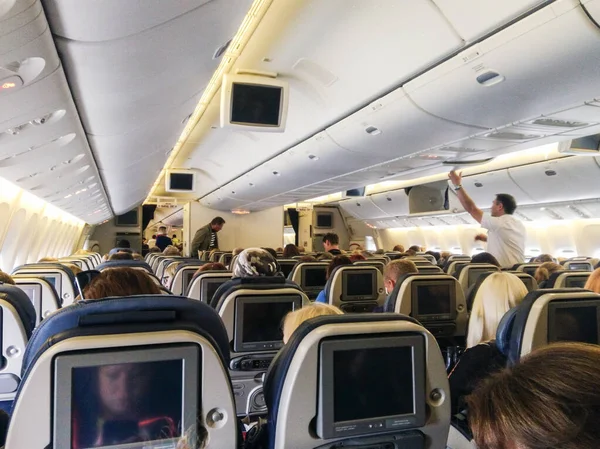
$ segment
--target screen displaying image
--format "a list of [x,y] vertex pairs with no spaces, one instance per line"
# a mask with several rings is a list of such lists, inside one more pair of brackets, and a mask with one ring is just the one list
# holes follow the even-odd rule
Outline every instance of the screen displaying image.
[[280,263],[280,267],[281,271],[286,278],[287,278],[293,269],[296,264],[294,263]]
[[421,285],[417,286],[418,304],[418,315],[447,315],[451,313],[451,308],[450,285]]
[[598,344],[598,325],[597,308],[593,306],[588,307],[558,307],[554,309],[554,321],[551,325],[555,333],[555,337],[552,341],[571,341]]
[[374,286],[373,285],[373,275],[370,273],[347,273],[347,290],[345,293],[350,296],[369,296],[373,295]]
[[212,280],[208,280],[204,281],[206,286],[206,302],[210,303],[215,294],[218,289],[223,283],[227,282],[228,279],[214,279]]
[[181,436],[183,389],[183,361],[179,359],[154,362],[128,363],[87,367],[77,367],[72,369],[72,405],[71,428],[72,442],[71,449],[81,449],[119,446],[129,443],[162,441],[160,448],[175,447],[176,439]]
[[585,271],[589,270],[589,265],[586,263],[573,263],[569,264],[569,269],[572,270]]
[[414,413],[415,406],[413,396],[413,368],[412,347],[401,347],[377,348],[335,351],[333,363],[334,369],[334,422],[340,422]]
[[322,267],[308,268],[308,267],[304,269],[302,281],[303,285],[307,288],[311,288],[324,287],[326,283],[326,267]]
[[46,276],[42,276],[42,278],[51,284],[56,288],[56,278],[54,277]]
[[277,86],[268,86],[251,84],[233,83],[232,88],[231,123],[264,125],[271,126],[279,126],[282,95],[282,88]]
[[279,341],[283,340],[282,324],[284,317],[290,312],[294,310],[294,303],[291,301],[278,301],[280,302],[243,303],[243,326],[242,339],[243,343],[249,343]]
[[584,288],[587,281],[587,277],[574,277],[570,278],[565,279],[565,287],[570,288]]

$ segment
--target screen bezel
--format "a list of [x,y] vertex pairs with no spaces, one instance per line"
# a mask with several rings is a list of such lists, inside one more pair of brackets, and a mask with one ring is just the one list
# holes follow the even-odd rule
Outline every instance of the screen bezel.
[[210,304],[211,299],[207,298],[208,292],[208,284],[214,283],[218,280],[222,284],[230,280],[231,280],[231,276],[213,276],[209,277],[205,277],[200,280],[201,285],[200,286],[200,301],[206,304]]
[[[564,286],[566,288],[584,288],[587,281],[590,273],[588,272],[587,274],[583,275],[573,275],[567,276],[565,277]],[[572,281],[580,281],[583,280],[583,286],[579,287],[580,286],[573,286],[568,284]]]
[[[59,296],[59,300],[63,301],[62,300],[63,293],[62,284],[62,273],[54,272],[47,272],[35,270],[36,271],[23,270],[25,271],[19,271],[17,274],[29,275],[33,277],[37,277],[42,279],[46,281],[49,285],[53,287]],[[54,285],[46,278],[52,277],[54,280]]]
[[327,281],[321,286],[307,286],[304,282],[306,278],[306,272],[309,270],[316,270],[318,269],[324,272],[326,278],[327,269],[327,265],[310,265],[308,266],[301,266],[301,288],[304,290],[323,290],[325,286]]
[[[373,267],[375,271],[369,270],[356,270],[350,269],[342,271],[342,294],[339,301],[345,302],[368,301],[377,301],[379,297],[378,291],[377,278],[377,268]],[[360,295],[352,295],[348,294],[348,277],[355,274],[366,275],[370,275],[372,279],[372,295],[368,296]]]
[[[245,352],[256,352],[275,351],[281,349],[284,345],[283,340],[256,342],[247,343],[243,342],[244,304],[265,304],[279,302],[293,303],[292,311],[299,310],[302,306],[302,299],[301,295],[275,294],[268,296],[239,296],[235,298],[234,321],[234,333],[233,346],[234,352],[240,353]],[[279,325],[283,325],[282,321]]]
[[[189,430],[194,436],[197,431],[197,418],[202,415],[201,401],[200,396],[202,375],[201,356],[202,350],[200,346],[195,344],[174,344],[157,347],[140,347],[112,350],[114,351],[103,350],[86,353],[73,353],[57,355],[53,362],[53,405],[54,415],[52,433],[53,447],[72,448],[72,419],[71,415],[73,390],[72,385],[72,372],[73,368],[121,364],[152,362],[181,359],[183,376],[182,389],[182,417],[181,430],[183,435]],[[133,449],[142,449],[152,442],[140,442],[126,447]],[[114,449],[118,449],[119,445],[113,445]],[[165,442],[170,440],[154,440]]]
[[[426,340],[424,336],[419,334],[404,334],[406,335],[367,336],[349,339],[339,338],[325,339],[321,341],[319,355],[319,386],[317,412],[317,434],[320,438],[325,439],[402,430],[422,427],[426,424],[425,371]],[[413,396],[414,412],[409,414],[345,421],[338,423],[334,422],[334,359],[333,355],[334,351],[354,350],[378,348],[407,347],[413,347],[412,355],[413,361]],[[405,424],[401,425],[389,426],[389,421],[402,419]],[[382,422],[384,427],[378,427]]]
[[[411,282],[411,316],[420,321],[430,321],[453,320],[457,319],[456,302],[456,285],[453,279],[425,280],[418,280],[416,279]],[[450,297],[450,313],[448,314],[425,315],[419,313],[419,304],[417,291],[418,287],[429,286],[439,286],[442,285],[446,285],[449,287]]]
[[[165,192],[170,192],[193,193],[196,188],[196,173],[192,171],[182,170],[168,170],[165,179]],[[171,174],[186,174],[192,176],[192,187],[190,190],[184,189],[176,189],[171,187]]]
[[[596,309],[597,323],[600,323],[600,302],[596,299],[583,300],[573,299],[569,300],[552,301],[548,303],[547,341],[549,343],[571,341],[569,340],[557,340],[556,329],[557,328],[551,325],[556,322],[556,311],[559,309],[569,309],[589,307],[595,307]],[[600,343],[600,325],[597,325],[597,344]]]
[[[327,211],[320,211],[315,213],[313,229],[333,229],[334,225],[334,219],[333,212]],[[331,226],[319,226],[318,223],[318,218],[319,216],[323,216],[326,215],[330,217],[331,222]]]
[[592,265],[588,262],[570,262],[568,270],[577,271],[584,271],[589,272]]

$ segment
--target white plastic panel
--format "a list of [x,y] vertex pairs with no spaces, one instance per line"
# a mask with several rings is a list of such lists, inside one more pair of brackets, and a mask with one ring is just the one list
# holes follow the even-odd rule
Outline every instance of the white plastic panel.
[[370,197],[366,197],[360,198],[351,199],[339,202],[339,206],[346,212],[352,216],[359,219],[373,219],[387,216],[384,212],[380,209],[371,201]]
[[402,89],[397,90],[376,101],[358,112],[327,129],[328,134],[343,147],[358,153],[368,154],[374,164],[387,160],[409,155],[443,143],[458,140],[483,131],[477,128],[455,124],[430,115],[415,106]]
[[401,216],[409,214],[409,201],[404,189],[377,194],[371,196],[372,202],[387,214],[387,216]]
[[462,184],[468,194],[479,208],[489,208],[497,193],[508,193],[515,197],[517,204],[519,205],[532,203],[534,200],[528,195],[511,179],[507,170],[499,170],[478,175],[470,176],[463,178]]
[[435,3],[453,26],[457,30],[461,37],[467,41],[471,41],[490,32],[526,12],[532,8],[544,2],[540,0],[504,0],[500,1],[494,0],[434,0]]
[[[438,67],[408,83],[404,87],[415,102],[425,110],[437,116],[463,123],[493,128],[560,110],[573,104],[580,104],[597,96],[600,91],[597,81],[597,61],[600,57],[600,32],[588,18],[575,0],[558,0],[473,47],[466,50]],[[486,86],[478,82],[477,78],[493,71],[501,75],[494,80],[503,82]]]
[[[593,158],[577,156],[524,166],[512,168],[508,170],[509,175],[520,188],[527,192],[529,196],[537,202],[553,202],[597,198],[600,194],[600,183],[589,181],[600,178],[600,168]],[[550,177],[547,173],[557,173]]]
[[600,23],[600,0],[581,0],[581,2],[590,15],[596,22]]

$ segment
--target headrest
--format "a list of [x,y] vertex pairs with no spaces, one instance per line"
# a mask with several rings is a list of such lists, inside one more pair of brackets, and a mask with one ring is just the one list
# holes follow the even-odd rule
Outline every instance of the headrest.
[[226,367],[229,362],[229,342],[225,328],[219,316],[208,306],[196,300],[183,297],[159,295],[139,295],[130,297],[114,297],[94,300],[80,301],[48,317],[42,322],[29,342],[23,360],[22,373],[25,375],[37,357],[51,346],[65,339],[85,335],[107,335],[124,333],[180,330],[185,330],[197,333],[211,341]]
[[267,290],[288,287],[294,288],[302,291],[297,284],[280,276],[258,276],[260,277],[235,278],[222,284],[216,291],[211,301],[210,306],[217,310],[219,310],[227,295],[236,290],[247,288],[259,290]]
[[273,360],[266,375],[264,383],[264,391],[265,401],[268,407],[269,413],[269,425],[275,427],[278,413],[279,403],[286,376],[295,353],[302,341],[309,333],[318,328],[330,324],[353,323],[367,323],[391,321],[406,321],[419,324],[417,320],[400,314],[385,314],[355,314],[320,316],[303,322],[294,332],[284,347],[281,349]]
[[115,247],[109,251],[109,256],[117,253],[118,252],[122,252],[133,253],[134,251],[130,248]]
[[12,272],[12,274],[21,274],[17,272],[22,269],[29,269],[43,271],[50,268],[59,270],[63,273],[67,274],[72,284],[75,285],[75,276],[71,269],[59,263],[47,262],[42,263],[35,263],[22,265],[15,268]]
[[467,308],[469,312],[472,309],[473,303],[477,293],[481,285],[485,280],[489,276],[495,272],[491,271],[487,272],[481,274],[478,278],[476,282],[468,290],[466,296]]
[[514,307],[504,314],[498,326],[496,334],[496,344],[497,348],[504,356],[508,358],[508,354],[510,346],[510,339],[514,323],[518,308]]
[[24,291],[17,287],[9,284],[0,283],[0,299],[4,300],[14,307],[19,316],[19,318],[23,325],[27,338],[30,339],[36,324],[36,311],[30,299]]
[[141,268],[145,269],[148,273],[153,273],[152,268],[145,261],[127,260],[112,260],[114,261],[109,261],[99,264],[96,268],[96,270],[101,271],[105,269],[114,268],[124,268],[122,267],[131,268]]

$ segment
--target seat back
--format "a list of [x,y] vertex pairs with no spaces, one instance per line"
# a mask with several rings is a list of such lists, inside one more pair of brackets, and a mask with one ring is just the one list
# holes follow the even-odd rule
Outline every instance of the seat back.
[[475,284],[480,274],[491,271],[501,271],[497,266],[491,264],[481,263],[470,263],[462,267],[459,272],[457,278],[464,292],[467,292],[470,287]]
[[436,338],[462,337],[466,335],[468,316],[465,298],[462,288],[455,278],[446,274],[434,274],[426,275],[412,273],[403,276],[398,280],[394,289],[390,295],[391,303],[394,312],[413,317],[423,324]]
[[575,341],[599,344],[600,294],[577,288],[570,289],[543,289],[530,292],[519,306],[515,307],[504,316],[497,330],[496,339],[498,349],[506,356],[510,363],[516,363],[522,356],[526,355],[535,349],[556,341]]
[[345,312],[356,313],[372,312],[378,306],[384,305],[385,297],[385,293],[383,275],[376,267],[364,266],[345,265],[337,267],[330,276],[325,288],[325,295],[328,303],[338,307]]
[[16,286],[0,283],[0,310],[1,332],[0,344],[2,365],[0,369],[0,408],[8,412],[16,395],[21,379],[21,372],[23,360],[27,344],[39,319],[35,309],[25,292]]
[[469,264],[471,260],[462,259],[464,260],[455,260],[448,263],[447,264],[445,269],[444,270],[446,273],[452,276],[457,277],[457,272],[458,272],[460,268]]
[[96,267],[96,270],[101,271],[106,269],[117,268],[129,268],[138,269],[150,274],[154,274],[151,268],[147,263],[143,261],[127,260],[113,260],[111,261],[103,262]]
[[326,274],[329,264],[325,262],[301,262],[295,265],[288,279],[300,286],[309,298],[310,299],[315,299],[318,295],[320,291],[324,289],[327,281],[326,278]]
[[62,301],[62,305],[65,306],[72,304],[76,296],[75,289],[75,276],[71,270],[58,263],[39,263],[35,264],[29,264],[20,266],[14,269],[12,275],[25,275],[29,276],[40,277],[51,283],[59,294]]
[[439,273],[440,274],[444,274],[443,270],[435,265],[429,265],[418,265],[417,268],[419,273],[424,274],[435,274]]
[[[8,447],[81,447],[109,446],[122,447],[122,443],[144,440],[126,447],[136,449],[151,446],[174,447],[178,437],[187,431],[192,431],[200,423],[209,436],[211,447],[226,448],[237,447],[239,439],[232,391],[226,368],[229,361],[227,335],[215,312],[205,305],[187,298],[156,295],[82,301],[45,320],[31,340],[24,357],[24,375],[16,400],[7,439]],[[130,392],[131,404],[119,405],[120,413],[127,406],[126,418],[107,418],[104,412],[115,404],[104,402],[102,383],[109,386],[116,375],[127,385],[136,385],[135,391]],[[29,431],[32,422],[36,422],[36,432]]]
[[159,254],[153,258],[151,263],[150,265],[154,273],[157,273],[159,267],[162,260],[169,258],[171,258],[174,256],[166,256],[161,253],[157,253]]
[[371,266],[376,268],[383,274],[385,267],[386,264],[382,261],[368,259],[366,260],[360,260],[353,263],[353,265],[358,266]]
[[587,281],[591,273],[590,271],[572,271],[561,271],[553,273],[550,277],[547,283],[547,288],[553,288],[557,289],[568,288],[584,288]]
[[466,255],[453,255],[448,257],[445,261],[443,268],[444,272],[445,272],[452,275],[454,274],[449,270],[450,265],[454,262],[460,261],[465,262],[469,262],[471,261],[471,257]]
[[72,264],[76,266],[82,270],[87,270],[91,269],[90,265],[86,262],[88,261],[79,258],[63,257],[65,258],[60,258],[58,263],[65,263]]
[[155,271],[156,276],[162,281],[164,276],[165,276],[165,270],[171,263],[179,261],[183,258],[180,256],[168,256],[164,258],[162,258]]
[[221,254],[218,260],[218,262],[222,264],[227,268],[229,268],[233,256],[231,252],[225,252]]
[[49,282],[42,278],[20,275],[18,275],[13,278],[17,287],[24,291],[29,298],[36,311],[36,327],[44,319],[56,311],[61,308],[61,300],[53,285]]
[[222,254],[224,254],[224,252],[220,251],[215,251],[210,254],[209,259],[210,262],[218,262]]
[[187,297],[202,301],[204,303],[210,305],[213,297],[221,285],[232,279],[232,273],[227,271],[205,271],[193,277],[189,285],[186,294]]
[[396,314],[353,314],[319,317],[303,322],[272,363],[265,381],[265,397],[269,413],[269,449],[332,447],[397,448],[401,447],[443,449],[446,443],[450,424],[450,404],[448,380],[441,352],[433,336],[414,319]]
[[541,264],[542,263],[523,263],[515,266],[514,269],[517,271],[524,272],[532,276],[534,276],[537,269]]
[[574,259],[576,260],[569,260],[564,263],[564,268],[567,270],[585,271],[592,272],[594,269],[592,262],[589,260]]
[[291,259],[278,259],[276,260],[279,266],[280,270],[283,274],[285,278],[289,278],[289,276],[293,270],[296,265],[298,264],[298,260],[293,259],[289,258]]
[[300,290],[284,283],[279,286],[264,284],[240,284],[224,295],[217,308],[219,314],[225,326],[232,349],[232,359],[230,365],[230,373],[236,395],[236,407],[238,415],[264,414],[266,410],[262,389],[262,380],[258,380],[265,372],[278,351],[283,345],[282,323],[287,313],[298,309],[310,303],[308,297]]
[[196,261],[194,262],[187,262],[183,263],[178,266],[174,276],[171,281],[170,291],[175,295],[179,295],[184,296],[186,293],[194,275],[197,271],[204,263]]
[[534,290],[538,289],[538,284],[534,277],[522,271],[507,271],[521,279],[527,288],[529,292],[534,291]]

